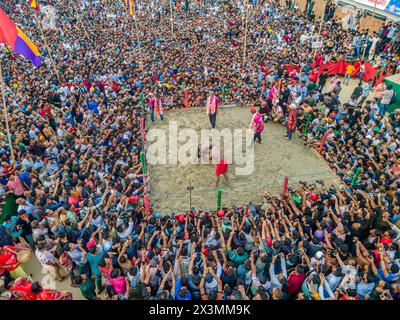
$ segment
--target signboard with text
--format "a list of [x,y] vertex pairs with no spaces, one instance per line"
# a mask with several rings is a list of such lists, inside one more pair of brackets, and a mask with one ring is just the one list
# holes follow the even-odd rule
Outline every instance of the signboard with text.
[[375,7],[375,1],[376,3],[376,8],[393,14],[398,15],[400,16],[400,0],[354,0],[354,1],[370,7],[373,8]]

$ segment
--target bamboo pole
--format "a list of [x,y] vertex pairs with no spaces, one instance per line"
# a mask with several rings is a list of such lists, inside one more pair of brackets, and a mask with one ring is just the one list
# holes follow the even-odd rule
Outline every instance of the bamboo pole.
[[139,51],[139,55],[140,69],[143,71],[142,69],[143,67],[142,55],[140,41],[139,34],[139,30],[137,22],[136,10],[134,10],[134,22],[136,31],[136,35]]
[[245,14],[244,21],[244,39],[243,56],[243,68],[246,60],[246,56],[247,38],[247,33],[248,15],[248,0],[246,0],[244,10],[244,16]]
[[170,12],[171,26],[172,38],[176,37],[174,35],[174,30],[173,15],[173,11],[172,0],[169,1],[170,5]]
[[365,58],[366,49],[368,44],[368,40],[370,35],[368,32],[365,40],[362,56],[362,59],[360,60],[364,60]]
[[[88,41],[89,39],[90,38],[88,34],[80,17],[80,15],[79,10],[75,7],[75,3],[73,1],[69,3],[73,5],[71,7],[73,12],[75,13],[76,10],[76,15],[77,19],[81,25],[81,29],[82,29]],[[77,26],[75,27],[79,30],[80,30]]]
[[16,163],[15,162],[15,159],[12,142],[9,126],[8,119],[8,112],[6,103],[5,90],[5,85],[2,72],[2,60],[0,60],[0,80],[2,97],[3,105],[3,109],[6,126],[7,135],[10,149],[12,164]]
[[60,79],[58,71],[56,67],[56,65],[52,57],[52,52],[49,46],[48,45],[47,40],[44,34],[40,15],[38,14],[40,13],[36,13],[36,16],[39,20],[39,27],[41,35],[43,39],[45,48],[48,50],[50,60],[54,69],[54,71],[57,77],[58,81],[60,81]]
[[[326,9],[328,0],[325,0],[324,5],[324,9],[322,13],[321,20],[319,28],[319,30],[316,42],[318,42],[318,40],[319,40],[322,29],[323,21],[324,23],[325,13]],[[314,52],[313,58],[315,59],[315,58],[317,51],[317,47],[316,49],[315,47]]]

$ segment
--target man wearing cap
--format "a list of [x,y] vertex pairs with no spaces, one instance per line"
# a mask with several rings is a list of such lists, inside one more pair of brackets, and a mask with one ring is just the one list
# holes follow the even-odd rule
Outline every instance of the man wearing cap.
[[219,99],[216,95],[215,97],[215,92],[212,90],[211,89],[209,97],[207,99],[206,108],[206,112],[209,117],[210,122],[213,129],[215,128],[216,122],[217,110],[219,106]]
[[294,132],[295,132],[297,123],[297,108],[296,104],[292,103],[293,104],[289,105],[289,112],[287,124],[287,137],[290,141],[291,140]]

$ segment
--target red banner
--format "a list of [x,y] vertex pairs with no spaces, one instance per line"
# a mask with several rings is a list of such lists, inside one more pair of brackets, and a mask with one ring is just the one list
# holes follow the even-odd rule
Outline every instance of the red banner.
[[[334,75],[338,74],[341,75],[345,75],[346,67],[351,64],[342,60],[337,62],[323,63],[319,64],[318,73],[322,73],[324,70],[328,70],[328,75]],[[373,67],[370,63],[364,62],[365,67],[365,71],[362,77],[363,81],[373,80],[378,69]],[[294,70],[298,72],[300,71],[300,67],[296,65],[284,65],[284,69],[285,68],[289,74]],[[360,62],[356,62],[352,65],[356,68],[350,77],[356,77],[360,70],[360,66],[361,66]],[[381,83],[384,77],[383,73],[381,72],[379,77],[374,85],[377,85]],[[311,64],[312,69],[318,67],[318,62],[316,61]]]

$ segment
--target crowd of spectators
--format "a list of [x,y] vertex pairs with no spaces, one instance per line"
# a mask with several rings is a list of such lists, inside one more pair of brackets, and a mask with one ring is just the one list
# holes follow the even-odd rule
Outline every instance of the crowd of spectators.
[[[13,151],[9,145],[3,118],[0,151],[0,194],[3,200],[0,230],[0,275],[2,290],[16,298],[31,300],[71,299],[71,294],[50,289],[32,280],[19,259],[29,246],[41,265],[60,281],[70,281],[72,287],[78,287],[84,299],[231,300],[398,300],[400,285],[400,183],[399,176],[400,112],[388,113],[388,106],[396,100],[393,88],[384,84],[374,88],[374,80],[359,84],[348,101],[340,101],[339,96],[343,84],[338,76],[328,77],[327,71],[312,67],[314,54],[312,43],[317,40],[320,24],[323,47],[317,53],[322,62],[365,59],[388,75],[399,71],[400,27],[392,22],[386,23],[379,33],[343,30],[340,22],[331,18],[322,23],[309,12],[281,7],[276,3],[248,5],[246,57],[243,61],[244,30],[243,7],[239,2],[221,2],[174,3],[174,35],[171,31],[169,6],[161,7],[156,3],[135,9],[135,17],[128,15],[123,3],[107,1],[85,1],[83,8],[64,0],[42,2],[54,9],[55,19],[41,32],[38,26],[39,15],[18,0],[4,0],[0,6],[40,48],[44,61],[36,70],[23,58],[4,47],[0,50]],[[341,178],[341,186],[301,182],[302,187],[281,195],[264,194],[264,203],[250,204],[208,212],[199,209],[173,215],[146,210],[145,197],[150,196],[148,185],[152,180],[141,165],[140,153],[144,148],[140,124],[155,105],[148,102],[156,95],[167,110],[185,107],[185,89],[192,107],[203,107],[210,88],[226,103],[250,104],[260,108],[265,120],[286,123],[289,110],[295,109],[295,130],[311,148],[319,149],[323,139],[321,154]],[[288,71],[284,65],[298,65],[299,71]],[[141,107],[141,93],[146,105],[146,112]]]

